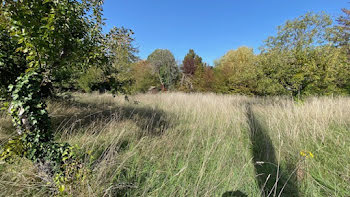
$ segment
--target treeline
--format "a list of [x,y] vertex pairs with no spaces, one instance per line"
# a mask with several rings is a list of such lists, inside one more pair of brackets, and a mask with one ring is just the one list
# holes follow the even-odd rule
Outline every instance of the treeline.
[[[266,39],[260,50],[260,54],[255,54],[252,48],[243,46],[235,50],[230,50],[223,56],[215,61],[215,65],[209,67],[194,50],[190,50],[180,64],[176,61],[172,53],[166,49],[157,49],[144,60],[140,60],[137,56],[138,50],[133,44],[134,39],[132,30],[121,28],[114,28],[107,34],[100,34],[94,35],[90,32],[91,40],[83,43],[79,53],[89,57],[89,62],[83,61],[71,61],[67,58],[61,58],[66,62],[59,62],[60,66],[51,70],[50,77],[44,89],[49,93],[63,91],[82,91],[86,92],[97,91],[103,92],[107,91],[129,94],[152,91],[212,92],[226,94],[263,95],[311,95],[350,94],[350,38],[350,10],[342,9],[342,15],[334,20],[325,13],[308,13],[293,20],[289,20],[283,25],[278,27],[277,34]],[[1,76],[0,91],[5,94],[8,86],[27,68],[27,54],[17,52],[20,45],[18,40],[10,35],[7,29],[5,18],[0,16],[0,45],[0,72]],[[98,37],[98,44],[93,40]],[[75,60],[80,58],[74,56]]]
[[189,92],[205,92],[228,93],[251,95],[317,95],[350,94],[350,66],[349,62],[350,56],[349,50],[350,16],[350,10],[343,9],[343,15],[337,19],[335,25],[331,17],[323,13],[319,14],[310,13],[287,22],[282,26],[278,27],[277,35],[268,38],[260,49],[261,54],[254,54],[253,49],[246,47],[241,47],[236,50],[231,50],[215,62],[214,66],[212,67],[203,62],[201,57],[191,49],[183,60],[181,65],[177,66],[174,57],[170,51],[159,49],[155,51],[145,60],[135,63],[131,68],[131,74],[134,78],[133,92],[147,92],[150,87],[156,87],[160,90],[175,90]]

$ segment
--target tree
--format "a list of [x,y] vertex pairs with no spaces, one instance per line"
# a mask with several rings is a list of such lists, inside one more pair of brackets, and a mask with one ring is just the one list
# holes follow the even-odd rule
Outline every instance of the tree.
[[276,50],[272,50],[267,53],[258,54],[258,58],[257,62],[258,66],[257,71],[257,95],[288,95],[290,90],[286,86],[287,82],[284,80],[289,80],[292,75],[294,74],[292,70],[287,68],[291,67],[288,64],[290,58],[290,54],[288,51],[282,52]]
[[138,92],[142,92],[144,93],[148,91],[151,86],[159,86],[159,82],[158,77],[153,71],[152,66],[149,62],[145,61],[141,61],[134,63],[132,67],[132,71],[131,71],[134,82],[133,87],[133,91]]
[[323,45],[329,42],[331,35],[330,35],[332,27],[332,19],[327,15],[323,13],[317,14],[312,13],[308,13],[293,20],[289,20],[283,25],[277,28],[278,31],[276,36],[271,36],[265,41],[265,45],[260,49],[264,52],[277,49],[281,51],[286,50],[295,50],[299,51],[314,47],[314,46]]
[[338,25],[340,31],[339,34],[340,34],[338,38],[339,45],[343,46],[346,45],[348,46],[350,41],[350,10],[345,8],[341,10],[344,14],[345,15],[341,16],[337,19]]
[[204,63],[202,67],[201,68],[196,70],[193,83],[195,88],[195,91],[204,92],[214,92],[215,90],[215,75],[213,67],[210,66]]
[[181,89],[187,91],[192,91],[196,89],[195,84],[196,79],[195,75],[200,75],[201,72],[203,72],[203,65],[202,58],[195,53],[193,49],[190,49],[186,56],[185,56],[181,67],[180,68],[182,71],[181,85]]
[[[49,84],[56,76],[55,71],[72,66],[83,70],[88,65],[96,66],[100,63],[104,64],[108,59],[103,49],[103,37],[101,25],[103,24],[101,16],[103,1],[53,0],[6,0],[1,2],[1,27],[5,29],[5,41],[0,44],[6,46],[9,39],[18,48],[14,51],[25,58],[24,66],[20,60],[18,66],[16,61],[7,66],[19,67],[26,67],[15,81],[10,81],[9,91],[11,97],[9,110],[18,134],[0,149],[0,159],[9,160],[14,155],[23,156],[37,163],[48,163],[50,170],[54,171],[60,187],[60,177],[66,174],[65,170],[77,170],[77,176],[79,169],[72,146],[65,143],[58,143],[54,142],[53,134],[50,128],[50,120],[43,95],[45,88],[45,84]],[[11,57],[2,56],[0,65],[4,65],[6,61],[11,61]],[[14,49],[8,49],[11,53]]]
[[225,93],[254,94],[256,83],[256,57],[254,53],[253,54],[253,49],[246,47],[241,47],[236,50],[232,50],[228,52],[216,62],[215,68],[217,73],[217,88],[220,92]]
[[132,30],[124,28],[125,27],[119,28],[114,27],[107,35],[107,41],[105,42],[108,47],[107,49],[109,56],[111,65],[108,65],[106,69],[106,73],[112,93],[117,93],[117,92],[126,94],[131,92],[132,85],[134,81],[131,75],[132,67],[133,63],[134,63],[140,59],[136,55],[138,49],[133,46],[134,38],[130,37],[135,33]]
[[178,67],[177,67],[175,59],[173,55],[169,50],[165,49],[156,49],[153,53],[149,55],[147,59],[153,67],[156,74],[157,74],[159,81],[162,85],[162,89],[165,90],[174,88],[175,85],[178,79],[179,73]]
[[335,29],[336,32],[334,37],[334,41],[338,47],[340,47],[344,49],[345,53],[347,53],[348,61],[350,61],[350,10],[343,8],[342,11],[344,15],[340,16],[337,20],[338,24]]
[[13,83],[16,79],[16,78],[20,76],[20,73],[23,73],[26,68],[26,59],[25,55],[20,53],[16,52],[16,49],[21,46],[18,44],[18,40],[10,35],[8,23],[3,13],[4,13],[2,6],[0,9],[0,95],[7,98],[10,97],[7,90],[9,85]]
[[184,74],[187,75],[193,76],[195,73],[196,69],[203,66],[202,59],[202,58],[195,53],[193,49],[190,49],[186,56],[184,58],[181,69]]
[[[349,61],[350,63],[350,10],[344,8],[342,10],[344,14],[345,15],[341,16],[337,19],[339,32],[337,39],[338,42],[340,47],[344,49],[344,51],[347,55],[347,64],[350,64]],[[349,93],[350,93],[350,80],[348,80],[347,88]]]
[[102,51],[101,55],[96,57],[99,61],[95,63],[92,61],[90,65],[84,67],[85,68],[78,78],[77,83],[79,87],[88,92],[96,90],[105,91],[107,90],[113,93],[123,93],[125,94],[130,93],[130,89],[133,82],[132,77],[130,73],[132,64],[139,59],[136,55],[138,49],[133,46],[134,38],[130,37],[134,34],[132,30],[123,28],[113,27],[107,35],[101,35],[101,40],[99,45],[101,46],[100,50]]
[[102,69],[97,67],[90,67],[86,72],[79,77],[77,81],[77,85],[85,92],[90,92],[95,90],[99,90],[99,88],[103,88],[106,89],[109,87],[105,87],[104,82],[107,80]]
[[[281,93],[288,94],[289,91],[293,96],[315,94],[327,94],[344,92],[346,81],[344,76],[341,77],[341,80],[337,80],[341,73],[348,76],[349,70],[349,65],[345,63],[341,52],[337,49],[332,40],[335,36],[331,18],[325,14],[316,14],[309,13],[291,21],[287,21],[284,25],[279,27],[276,36],[270,37],[266,41],[262,51],[259,67],[261,73],[260,78],[264,85],[267,81],[275,85],[276,93]],[[262,87],[259,92],[263,92]],[[273,83],[279,83],[276,85]],[[265,92],[271,92],[270,90]]]

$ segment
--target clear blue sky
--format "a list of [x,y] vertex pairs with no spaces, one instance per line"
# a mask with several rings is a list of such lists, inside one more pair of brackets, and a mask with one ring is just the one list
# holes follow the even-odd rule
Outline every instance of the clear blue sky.
[[172,51],[176,59],[181,61],[189,49],[194,49],[196,53],[202,57],[204,61],[212,65],[214,60],[225,54],[228,50],[237,48],[240,46],[248,46],[254,48],[255,52],[258,53],[258,48],[268,36],[276,34],[276,26],[283,24],[286,20],[291,19],[304,14],[309,11],[319,12],[324,11],[332,16],[339,16],[341,12],[340,8],[350,8],[349,0],[105,0],[104,11],[104,16],[107,20],[107,29],[116,26],[122,26],[134,30],[136,40],[135,45],[138,46],[140,51],[139,55],[143,60],[156,49],[160,48]]

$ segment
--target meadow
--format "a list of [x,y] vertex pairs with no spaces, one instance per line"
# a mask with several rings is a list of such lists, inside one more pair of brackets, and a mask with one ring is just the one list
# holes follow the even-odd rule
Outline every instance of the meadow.
[[[66,186],[65,193],[72,196],[350,196],[350,97],[311,97],[297,102],[287,97],[252,97],[232,95],[171,93],[151,94],[141,94],[130,96],[127,101],[122,95],[114,97],[110,94],[92,94],[73,93],[64,98],[48,101],[48,110],[51,118],[56,141],[66,142],[77,147],[81,153],[83,164],[90,170],[84,179]],[[0,162],[0,196],[46,196],[56,189],[47,175],[30,161],[24,158],[19,158],[11,163]],[[4,143],[16,133],[8,115],[2,112],[0,119],[0,144]]]

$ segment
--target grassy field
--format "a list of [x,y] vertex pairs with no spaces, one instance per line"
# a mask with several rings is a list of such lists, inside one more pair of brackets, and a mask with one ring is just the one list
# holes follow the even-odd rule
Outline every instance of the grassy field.
[[[56,101],[50,101],[48,107],[52,118],[53,128],[57,140],[66,142],[79,147],[84,156],[84,163],[91,171],[86,179],[67,186],[66,191],[73,196],[350,196],[350,98],[343,97],[331,98],[309,98],[302,102],[297,103],[287,98],[252,98],[240,96],[205,94],[165,93],[129,96],[129,102],[122,97],[114,97],[108,94],[73,94],[73,98]],[[12,164],[0,163],[0,196],[46,196],[53,188],[44,174],[40,174],[32,163],[24,159],[19,159]],[[8,115],[2,114],[0,118],[0,143],[4,143],[15,132]]]

